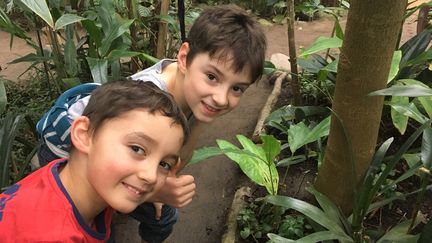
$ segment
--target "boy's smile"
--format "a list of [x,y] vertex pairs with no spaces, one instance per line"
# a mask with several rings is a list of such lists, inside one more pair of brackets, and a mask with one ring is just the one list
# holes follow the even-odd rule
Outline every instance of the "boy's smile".
[[206,53],[201,53],[196,55],[190,64],[184,71],[183,89],[184,99],[195,116],[197,120],[207,123],[212,122],[215,118],[223,115],[234,109],[239,103],[241,97],[251,82],[248,67],[239,72],[235,73],[232,68],[233,67],[232,60],[229,55],[222,58],[217,54],[212,58]]

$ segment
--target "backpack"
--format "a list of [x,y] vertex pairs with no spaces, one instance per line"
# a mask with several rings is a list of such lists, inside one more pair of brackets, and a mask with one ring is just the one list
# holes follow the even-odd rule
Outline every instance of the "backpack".
[[74,87],[66,91],[58,97],[53,107],[48,110],[36,124],[36,129],[40,140],[47,144],[47,145],[53,153],[60,157],[67,157],[71,146],[70,131],[72,120],[68,115],[68,109],[80,99],[90,95],[94,89],[100,86],[100,84],[94,83],[85,83]]

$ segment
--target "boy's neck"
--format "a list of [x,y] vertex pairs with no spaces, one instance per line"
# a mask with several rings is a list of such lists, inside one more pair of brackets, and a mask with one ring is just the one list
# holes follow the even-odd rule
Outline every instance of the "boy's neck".
[[[96,196],[97,194],[92,188],[86,178],[84,168],[87,168],[83,165],[78,163],[71,163],[71,160],[74,160],[73,155],[66,164],[59,172],[59,176],[62,183],[82,217],[87,224],[91,226],[94,222],[95,217],[101,213],[106,207],[101,198]],[[78,181],[81,183],[76,183]]]
[[188,106],[183,94],[184,94],[183,88],[182,84],[184,79],[184,74],[178,70],[178,67],[177,62],[173,62],[165,67],[164,68],[161,73],[162,79],[166,81],[168,92],[173,95],[177,103],[181,108],[186,117],[188,117],[192,114],[190,107]]

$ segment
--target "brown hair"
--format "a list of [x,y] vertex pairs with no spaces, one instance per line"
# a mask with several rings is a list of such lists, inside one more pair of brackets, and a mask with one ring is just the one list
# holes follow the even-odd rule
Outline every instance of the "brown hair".
[[205,9],[195,21],[189,32],[187,41],[191,45],[187,57],[187,65],[189,65],[197,54],[202,53],[208,53],[212,59],[217,53],[219,58],[225,58],[230,55],[232,55],[234,66],[234,72],[241,72],[245,67],[250,68],[250,72],[252,84],[261,77],[263,71],[266,48],[266,39],[263,30],[259,24],[241,8],[235,5],[230,4],[226,5],[216,6]]
[[151,113],[160,112],[165,116],[172,118],[174,124],[182,125],[184,136],[183,143],[186,143],[189,133],[189,127],[186,119],[183,113],[176,103],[173,97],[168,93],[160,89],[151,82],[136,81],[129,79],[121,79],[123,80],[114,81],[104,84],[94,90],[91,95],[89,102],[83,112],[83,116],[87,116],[90,121],[90,130],[96,133],[98,129],[105,121],[119,116],[126,112],[136,109],[144,109]]

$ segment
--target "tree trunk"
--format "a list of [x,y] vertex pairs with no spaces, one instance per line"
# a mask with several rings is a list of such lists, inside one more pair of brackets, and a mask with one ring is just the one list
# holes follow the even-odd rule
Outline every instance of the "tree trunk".
[[[158,31],[157,48],[156,57],[160,59],[164,58],[165,57],[166,47],[166,43],[168,28],[167,23],[160,19]],[[164,16],[168,15],[168,11],[170,6],[170,0],[162,0],[161,3],[160,12],[160,16]]]
[[[385,88],[393,53],[407,1],[403,0],[352,0],[348,15],[344,41],[340,57],[333,105],[333,109],[337,116],[333,115],[330,130],[324,161],[319,170],[315,185],[318,190],[326,195],[348,215],[352,211],[353,203],[353,189],[364,175],[370,163],[375,151],[384,98],[379,96],[367,96],[370,92]],[[346,141],[340,121],[343,123],[351,143],[351,149]],[[351,156],[355,162],[355,177],[351,160]]]
[[297,106],[301,105],[301,101],[300,88],[298,78],[297,56],[296,51],[295,40],[294,17],[295,16],[294,9],[294,0],[287,0],[288,23],[287,25],[289,53],[291,70],[291,83],[293,94],[293,99],[294,103],[293,105]]

